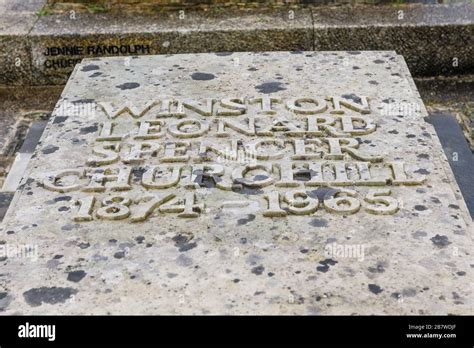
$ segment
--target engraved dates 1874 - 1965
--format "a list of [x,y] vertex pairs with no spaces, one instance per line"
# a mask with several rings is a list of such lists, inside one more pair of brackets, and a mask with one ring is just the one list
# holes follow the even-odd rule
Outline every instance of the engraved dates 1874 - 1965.
[[[400,203],[386,186],[419,185],[425,182],[425,176],[409,173],[403,160],[384,160],[384,155],[369,147],[364,147],[361,138],[372,134],[380,128],[372,114],[369,98],[332,96],[323,98],[313,97],[284,98],[261,96],[250,98],[160,99],[138,103],[125,102],[119,105],[101,101],[95,105],[93,111],[99,114],[95,129],[95,138],[88,143],[91,152],[84,165],[50,173],[43,178],[43,188],[56,192],[80,192],[82,196],[77,202],[79,208],[73,219],[77,221],[90,221],[94,219],[144,221],[153,213],[176,213],[178,217],[195,218],[206,212],[206,205],[198,190],[202,188],[234,192],[256,191],[263,216],[274,217],[311,214],[322,208],[329,213],[352,214],[360,210],[375,214],[395,214],[399,208]],[[323,198],[314,197],[311,192],[320,187],[330,189]],[[362,193],[354,189],[361,186],[382,187]],[[127,195],[136,191],[147,192],[138,199]]]

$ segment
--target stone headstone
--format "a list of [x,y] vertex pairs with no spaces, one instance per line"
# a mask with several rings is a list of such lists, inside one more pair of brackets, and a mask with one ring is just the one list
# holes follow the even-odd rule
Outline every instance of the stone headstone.
[[73,72],[4,220],[2,234],[3,252],[1,283],[4,313],[41,314],[191,314],[465,314],[472,310],[472,247],[470,217],[432,125],[425,122],[426,111],[402,57],[392,52],[280,52],[272,53],[198,54],[84,60]]

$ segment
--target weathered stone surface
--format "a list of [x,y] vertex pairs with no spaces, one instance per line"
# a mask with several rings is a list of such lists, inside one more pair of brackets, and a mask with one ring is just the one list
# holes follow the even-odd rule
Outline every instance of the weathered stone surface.
[[[247,0],[236,1],[222,0],[203,0],[199,1],[193,0],[143,0],[139,1],[133,0],[80,0],[68,1],[48,0],[48,4],[51,5],[51,9],[68,9],[73,8],[90,9],[94,6],[103,10],[131,10],[164,9],[199,8],[217,7],[220,8],[227,7],[250,6],[287,6],[288,4],[295,5],[306,5],[310,2],[303,0],[273,0],[262,2],[263,1]],[[391,3],[393,0],[321,0],[311,3],[315,5],[336,5],[359,4],[382,4]]]
[[474,53],[474,7],[472,2],[444,5],[382,6],[377,7],[361,6],[335,8],[331,7],[317,7],[313,8],[315,50],[394,50],[405,58],[412,74],[419,76],[431,76],[474,72],[474,62],[471,58]]
[[41,0],[23,1],[13,0],[11,1],[0,1],[0,65],[2,72],[0,75],[0,84],[8,84],[12,83],[19,84],[30,84],[32,69],[27,36],[37,19],[35,13],[47,0]]
[[472,151],[474,151],[474,75],[464,75],[453,78],[447,78],[443,77],[435,78],[419,78],[414,80],[422,98],[429,112],[437,112],[450,113],[455,115],[463,130],[464,135],[470,145]]
[[[32,251],[9,255],[2,263],[1,288],[11,299],[4,313],[76,313],[335,314],[472,314],[471,220],[433,128],[424,118],[426,112],[403,59],[392,52],[280,52],[272,53],[197,54],[138,57],[123,65],[123,58],[87,59],[77,66],[64,91],[4,221],[1,231],[5,246],[29,246]],[[169,109],[167,99],[179,101]]]
[[62,91],[60,87],[44,87],[3,88],[5,87],[0,88],[0,103],[2,107],[0,111],[0,190],[3,186],[4,178],[8,172],[10,165],[14,160],[14,156],[20,149],[27,133],[29,125],[33,121],[43,119],[50,114]]
[[397,6],[288,6],[274,8],[266,3],[260,8],[214,8],[204,11],[181,10],[136,12],[128,8],[122,10],[119,5],[108,2],[107,11],[79,11],[75,3],[57,13],[44,9],[41,16],[36,16],[33,11],[14,13],[8,12],[0,16],[0,66],[5,73],[0,76],[0,83],[23,85],[65,84],[75,64],[85,57],[147,55],[156,54],[196,53],[226,51],[354,50],[394,50],[405,57],[411,72],[416,76],[429,76],[467,74],[474,72],[473,50],[474,24],[474,5],[464,2],[445,5],[408,4]]
[[287,10],[238,10],[199,12],[176,12],[139,16],[131,15],[97,14],[93,16],[79,15],[71,19],[69,13],[61,15],[47,16],[40,18],[31,32],[30,38],[32,59],[35,63],[32,83],[64,84],[75,65],[84,57],[109,56],[125,56],[159,54],[234,51],[311,50],[313,46],[313,30],[310,9],[293,9],[291,19]]
[[472,179],[472,174],[474,171],[474,155],[469,147],[469,143],[465,141],[461,127],[457,120],[453,115],[446,112],[441,112],[430,112],[429,116],[426,120],[434,126],[444,150],[459,187],[471,216],[474,218],[474,182]]
[[32,84],[32,68],[29,53],[29,47],[25,38],[14,36],[0,36],[0,66],[2,66],[2,73],[0,76],[0,84],[13,85],[28,85]]
[[1,222],[8,209],[9,205],[14,194],[10,192],[0,192],[0,222]]
[[47,123],[47,121],[38,121],[32,123],[19,151],[16,154],[15,158],[9,170],[8,176],[2,186],[2,190],[8,192],[15,192],[18,188],[20,182],[32,156]]

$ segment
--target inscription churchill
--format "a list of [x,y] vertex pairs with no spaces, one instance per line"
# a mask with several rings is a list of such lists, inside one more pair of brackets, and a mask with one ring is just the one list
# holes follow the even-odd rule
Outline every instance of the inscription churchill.
[[[402,57],[393,52],[246,52],[234,53],[144,56],[85,59],[74,69],[0,228],[0,242],[8,254],[2,262],[0,309],[7,314],[257,314],[467,314],[472,310],[472,243],[466,207],[432,126],[423,120],[427,114]],[[27,244],[35,251],[34,260],[14,251]]]
[[[373,214],[395,214],[400,204],[387,186],[408,185],[421,185],[426,179],[424,175],[407,174],[404,161],[384,161],[383,155],[377,152],[366,153],[356,137],[376,132],[377,124],[371,116],[370,102],[367,97],[344,98],[339,96],[283,98],[264,96],[249,98],[166,99],[149,101],[140,106],[129,103],[116,105],[109,102],[99,102],[95,111],[108,120],[99,124],[91,156],[86,161],[85,168],[68,168],[49,175],[42,181],[45,189],[62,193],[79,191],[92,193],[122,191],[133,191],[132,174],[140,169],[141,179],[137,184],[153,195],[133,200],[122,194],[100,199],[92,194],[77,201],[79,208],[73,219],[79,222],[97,219],[118,220],[130,218],[131,222],[145,221],[153,212],[176,213],[178,217],[196,218],[205,211],[205,200],[200,201],[193,191],[203,185],[203,179],[207,179],[216,189],[238,191],[246,188],[259,189],[270,187],[262,196],[267,206],[262,211],[263,216],[270,217],[311,214],[322,208],[331,213],[352,214],[362,209]],[[322,186],[380,186],[384,188],[372,189],[363,195],[352,189],[333,189],[324,196],[321,206],[317,197],[312,197],[304,190]],[[178,187],[190,190],[181,197],[169,190]],[[124,131],[118,131],[119,125],[128,124]],[[276,188],[287,189],[280,192]]]

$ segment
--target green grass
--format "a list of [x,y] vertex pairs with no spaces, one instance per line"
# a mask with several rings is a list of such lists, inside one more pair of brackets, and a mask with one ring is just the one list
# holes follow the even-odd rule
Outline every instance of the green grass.
[[41,17],[46,16],[50,14],[47,9],[48,8],[43,8],[37,12],[36,13],[37,16]]
[[107,12],[107,10],[104,6],[96,4],[91,4],[87,6],[88,11],[91,13],[98,13]]
[[392,0],[391,5],[396,6],[394,7],[398,7],[406,4],[405,0]]

